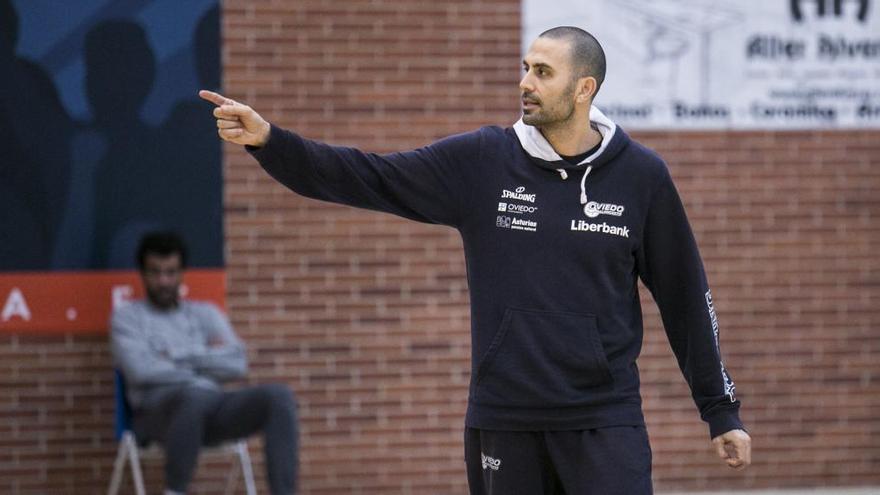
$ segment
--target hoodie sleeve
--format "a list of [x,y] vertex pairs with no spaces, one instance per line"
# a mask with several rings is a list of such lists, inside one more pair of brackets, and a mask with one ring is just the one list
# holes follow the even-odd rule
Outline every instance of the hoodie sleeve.
[[659,308],[667,336],[703,420],[708,422],[712,438],[734,429],[744,429],[738,414],[740,404],[735,395],[735,387],[721,360],[718,333],[718,323],[702,261],[682,203],[665,165],[661,180],[652,198],[647,216],[642,244],[637,254],[637,264],[640,277],[651,292]]
[[273,125],[269,140],[263,148],[246,147],[271,176],[290,189],[306,197],[386,212],[423,222],[457,226],[467,209],[466,201],[469,197],[468,182],[464,177],[468,166],[478,158],[480,146],[480,131],[448,137],[430,145],[415,150],[381,155],[312,141]]

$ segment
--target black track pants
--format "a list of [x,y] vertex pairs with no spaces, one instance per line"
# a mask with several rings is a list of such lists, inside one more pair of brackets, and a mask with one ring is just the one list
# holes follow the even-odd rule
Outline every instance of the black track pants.
[[465,428],[465,457],[470,495],[649,495],[653,493],[651,479],[651,452],[645,426],[621,426],[587,430],[530,432],[482,430]]

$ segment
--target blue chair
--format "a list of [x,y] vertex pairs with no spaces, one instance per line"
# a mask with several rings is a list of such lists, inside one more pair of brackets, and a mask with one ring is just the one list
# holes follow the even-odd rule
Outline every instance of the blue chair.
[[[108,495],[117,495],[122,479],[126,463],[130,465],[136,495],[145,495],[145,488],[141,466],[141,459],[152,458],[161,458],[163,450],[157,445],[140,445],[131,429],[131,421],[132,411],[126,397],[124,377],[119,370],[115,370],[115,437],[118,443],[118,450],[108,491]],[[202,453],[207,455],[218,454],[233,454],[238,457],[240,470],[243,474],[247,495],[256,495],[256,491],[251,460],[245,439],[239,439],[232,442],[210,447],[203,448]],[[231,469],[227,477],[226,487],[224,493],[230,495],[237,486],[239,469]]]

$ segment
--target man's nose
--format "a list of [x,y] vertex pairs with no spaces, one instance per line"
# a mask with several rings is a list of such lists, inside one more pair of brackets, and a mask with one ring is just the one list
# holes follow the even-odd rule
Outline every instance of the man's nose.
[[532,83],[532,79],[529,72],[527,72],[520,81],[519,86],[520,90],[524,92],[531,92],[534,90],[534,86]]

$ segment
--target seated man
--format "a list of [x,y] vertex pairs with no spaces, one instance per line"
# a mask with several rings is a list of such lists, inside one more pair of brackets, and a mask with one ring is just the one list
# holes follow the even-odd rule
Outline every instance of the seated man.
[[186,250],[181,238],[169,233],[153,233],[143,237],[138,252],[138,260],[147,299],[126,304],[114,310],[111,321],[111,342],[115,364],[124,374],[129,402],[133,411],[132,428],[139,441],[156,440],[164,446],[166,494],[185,493],[196,466],[200,447],[247,436],[258,431],[263,431],[268,479],[272,495],[294,493],[297,467],[297,441],[295,404],[291,391],[284,385],[274,384],[222,390],[220,382],[243,377],[247,372],[247,364],[244,346],[218,308],[209,303],[180,300],[179,290],[186,261]]

